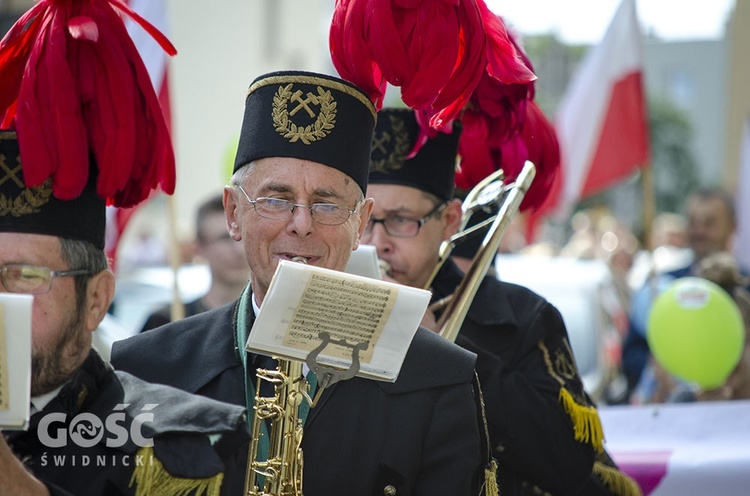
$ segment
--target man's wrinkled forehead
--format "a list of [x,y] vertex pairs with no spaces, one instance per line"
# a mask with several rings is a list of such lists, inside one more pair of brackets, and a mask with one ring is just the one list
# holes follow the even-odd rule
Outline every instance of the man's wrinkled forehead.
[[[312,196],[323,198],[340,199],[344,200],[350,197],[362,198],[364,194],[358,184],[347,174],[335,168],[322,163],[287,157],[269,157],[256,160],[246,166],[248,168],[246,176],[259,192],[267,192],[286,193],[295,195],[303,193]],[[283,165],[295,165],[302,168],[306,172],[300,176],[290,176],[284,169]],[[325,176],[325,180],[314,180],[321,174]]]

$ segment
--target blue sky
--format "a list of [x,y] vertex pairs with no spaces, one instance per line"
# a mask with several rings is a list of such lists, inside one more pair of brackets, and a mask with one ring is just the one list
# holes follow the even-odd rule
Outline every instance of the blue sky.
[[[621,0],[486,0],[487,5],[495,13],[503,16],[523,34],[529,35],[555,32],[561,40],[570,43],[596,43],[603,35]],[[725,23],[734,6],[735,0],[637,0],[636,4],[639,18],[644,32],[652,32],[663,39],[670,40],[705,39],[721,37],[724,31]]]

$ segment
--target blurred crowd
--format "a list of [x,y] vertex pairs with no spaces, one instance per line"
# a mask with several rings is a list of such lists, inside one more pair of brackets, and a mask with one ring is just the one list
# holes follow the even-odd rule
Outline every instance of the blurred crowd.
[[[733,199],[727,192],[719,188],[697,190],[687,198],[683,212],[664,212],[654,217],[649,235],[650,249],[645,242],[606,208],[598,207],[577,211],[570,220],[569,235],[563,244],[543,240],[529,244],[525,215],[518,215],[503,236],[500,252],[532,256],[561,257],[602,260],[610,269],[614,298],[605,299],[609,306],[604,312],[619,335],[617,364],[626,385],[601,400],[607,402],[632,404],[750,398],[750,354],[747,345],[735,370],[721,387],[705,391],[670,374],[652,357],[647,340],[647,323],[652,301],[674,280],[687,276],[702,277],[717,284],[732,297],[744,319],[746,333],[750,327],[750,281],[746,267],[741,267],[732,253],[736,221]],[[215,256],[210,248],[195,250],[195,257],[184,258],[181,263],[209,263],[215,287],[230,288],[221,275],[232,271],[221,267],[232,263],[230,258]],[[200,247],[204,226],[221,227],[219,222],[202,222],[198,221],[196,246]],[[165,322],[169,321],[168,307],[156,311]],[[228,301],[237,296],[225,288],[223,301]],[[243,284],[233,282],[230,289],[238,294]],[[137,266],[138,262],[129,259],[129,266]],[[244,271],[240,281],[244,284],[247,276]],[[163,246],[153,252],[166,253]],[[195,302],[186,302],[191,309]],[[143,329],[153,327],[146,323]],[[460,254],[460,246],[454,254]]]
[[675,280],[689,276],[704,278],[718,285],[733,299],[743,318],[746,336],[750,327],[750,300],[748,270],[740,265],[733,254],[733,241],[736,228],[736,216],[733,199],[727,192],[719,188],[708,188],[695,191],[686,199],[684,213],[667,212],[659,214],[651,223],[650,248],[630,229],[604,208],[595,208],[579,211],[571,219],[569,236],[564,244],[558,245],[544,241],[532,244],[522,243],[522,228],[515,226],[502,248],[507,252],[603,260],[611,270],[613,284],[621,312],[609,312],[622,339],[621,367],[627,383],[626,393],[614,402],[633,404],[750,398],[750,368],[747,340],[739,362],[724,384],[708,391],[667,373],[650,352],[647,336],[649,312],[654,299]]

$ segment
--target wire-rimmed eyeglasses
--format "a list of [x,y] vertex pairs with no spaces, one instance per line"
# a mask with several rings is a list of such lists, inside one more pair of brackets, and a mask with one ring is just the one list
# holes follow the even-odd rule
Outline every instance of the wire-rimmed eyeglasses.
[[57,277],[62,277],[84,275],[88,275],[92,272],[87,269],[83,269],[60,271],[54,271],[47,267],[18,264],[10,264],[0,266],[0,277],[6,290],[13,293],[40,294],[50,292],[53,279]]
[[241,186],[237,186],[240,191],[244,194],[248,202],[252,204],[257,214],[264,218],[274,220],[289,220],[293,215],[297,207],[309,209],[312,220],[320,224],[332,226],[343,224],[355,213],[361,201],[357,202],[353,209],[330,203],[314,203],[311,205],[297,204],[289,200],[279,198],[263,197],[258,197],[253,201]]
[[364,235],[369,235],[373,231],[375,224],[381,223],[383,227],[388,235],[395,237],[406,238],[416,237],[424,224],[432,218],[438,215],[449,204],[443,203],[434,208],[434,209],[421,218],[416,219],[398,216],[391,216],[378,219],[371,216],[364,230]]

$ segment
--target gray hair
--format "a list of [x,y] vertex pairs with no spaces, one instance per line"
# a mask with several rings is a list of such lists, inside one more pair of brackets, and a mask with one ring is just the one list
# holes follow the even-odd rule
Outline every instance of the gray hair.
[[255,162],[251,162],[239,168],[236,172],[234,172],[230,180],[230,185],[237,187],[242,185],[254,168]]
[[103,250],[96,247],[89,242],[80,240],[74,240],[63,238],[59,238],[60,242],[61,256],[63,260],[68,266],[70,270],[87,269],[89,274],[74,276],[76,296],[76,308],[79,313],[83,310],[86,300],[86,292],[89,280],[95,275],[103,271],[108,269],[109,265],[106,255]]

